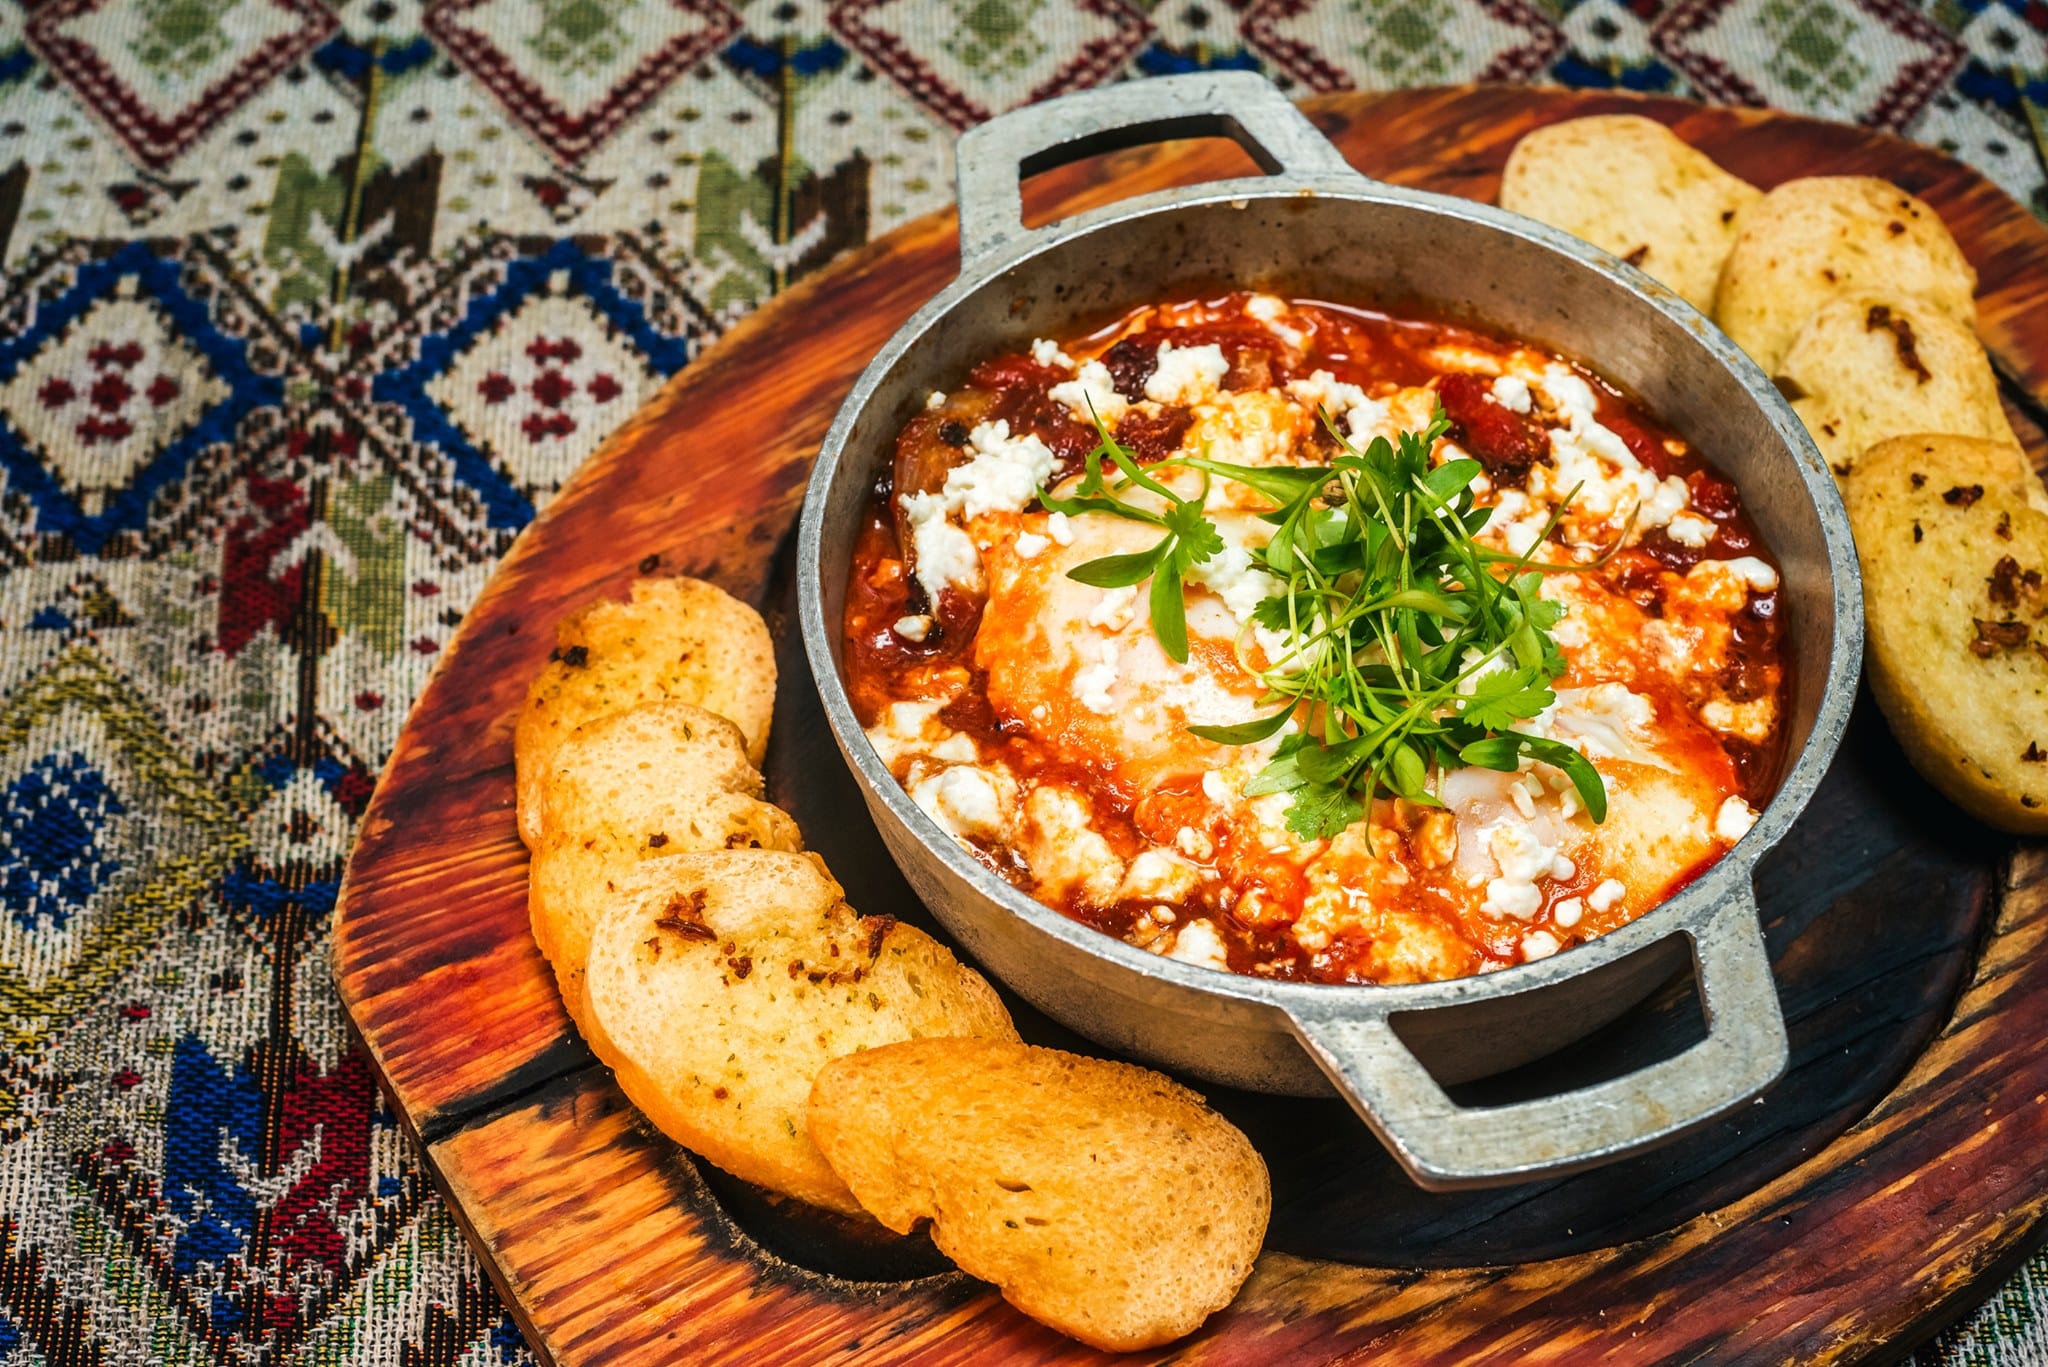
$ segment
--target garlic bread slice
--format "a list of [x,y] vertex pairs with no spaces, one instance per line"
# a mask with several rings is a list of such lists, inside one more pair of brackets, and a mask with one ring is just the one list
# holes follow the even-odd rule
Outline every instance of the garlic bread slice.
[[586,1037],[629,1097],[659,1130],[735,1176],[823,1207],[857,1215],[862,1208],[813,1146],[804,1110],[819,1070],[837,1057],[916,1037],[962,1035],[1015,1039],[1008,1013],[986,981],[929,936],[888,916],[858,917],[816,857],[773,850],[677,855],[642,863],[617,881],[614,903],[592,936],[584,984]]
[[776,666],[771,638],[758,612],[708,582],[681,577],[635,581],[628,601],[600,600],[561,621],[556,628],[556,648],[530,687],[513,735],[520,837],[531,847],[538,837],[540,787],[550,769],[554,750],[575,727],[642,703],[672,699],[700,706],[730,719],[745,736],[748,759],[758,766],[764,757],[775,692]]
[[1895,297],[1917,296],[1966,327],[1974,327],[1976,274],[1937,213],[1925,203],[1888,182],[1870,177],[1804,177],[1779,185],[1739,215],[1736,239],[1723,266],[1713,316],[1727,334],[1769,373],[1775,373],[1801,329],[1824,305],[1846,294],[1879,292]]
[[1882,443],[1864,454],[1845,486],[1846,500],[1863,567],[1869,679],[1875,696],[1914,765],[1949,798],[1987,824],[2022,833],[2048,833],[2048,518],[2029,504],[2027,482],[2036,478],[2013,449],[1999,443],[1954,436],[1910,436]]
[[1272,1207],[1268,1170],[1247,1138],[1188,1089],[1145,1068],[999,1040],[931,1038],[840,1057],[820,1072],[808,1106],[809,1132],[832,1169],[882,1224],[903,1234],[929,1219],[935,1244],[970,1274],[992,1282],[1022,1312],[1094,1347],[1122,1351],[1156,1346],[1189,1334],[1234,1298],[1258,1256]]

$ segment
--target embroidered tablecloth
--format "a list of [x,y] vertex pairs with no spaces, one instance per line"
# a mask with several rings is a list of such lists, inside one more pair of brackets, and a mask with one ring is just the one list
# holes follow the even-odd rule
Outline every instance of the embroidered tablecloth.
[[[520,1364],[532,1360],[351,1047],[329,977],[325,935],[352,831],[411,701],[510,539],[615,425],[725,327],[837,252],[948,200],[955,133],[1019,103],[1099,83],[1216,66],[1260,69],[1295,92],[1485,80],[1551,81],[1764,104],[1878,125],[1955,151],[2042,213],[2048,15],[2040,0],[1348,0],[0,0],[0,985],[8,1047],[0,1074],[0,1364]],[[2037,1261],[1923,1362],[2048,1364],[2048,1262]]]

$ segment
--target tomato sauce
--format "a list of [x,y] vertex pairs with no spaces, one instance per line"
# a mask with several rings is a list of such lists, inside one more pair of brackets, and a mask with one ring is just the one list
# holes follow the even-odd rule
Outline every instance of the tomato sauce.
[[[1394,981],[1441,974],[1404,967],[1399,937],[1443,935],[1462,971],[1482,971],[1537,954],[1536,932],[1567,948],[1638,915],[1654,902],[1596,910],[1604,869],[1561,858],[1545,881],[1542,911],[1533,921],[1485,917],[1432,892],[1447,867],[1429,863],[1443,814],[1387,798],[1374,805],[1371,830],[1386,831],[1418,888],[1379,898],[1357,924],[1304,935],[1301,911],[1318,894],[1329,901],[1331,871],[1295,849],[1267,852],[1247,825],[1222,818],[1198,771],[1140,783],[1114,753],[1075,742],[994,705],[981,642],[986,595],[951,584],[932,596],[910,571],[900,493],[940,489],[978,424],[1004,422],[1012,436],[1035,436],[1055,459],[1048,488],[1075,472],[1098,440],[1093,425],[1053,394],[1081,360],[1099,360],[1128,409],[1115,418],[1114,434],[1145,463],[1174,455],[1197,420],[1196,406],[1144,400],[1162,348],[1216,347],[1228,365],[1217,386],[1222,395],[1274,390],[1321,373],[1376,394],[1426,385],[1451,421],[1448,439],[1483,465],[1494,497],[1522,488],[1551,450],[1544,420],[1493,401],[1486,371],[1542,352],[1463,326],[1319,301],[1289,300],[1281,323],[1254,316],[1243,293],[1140,309],[1057,349],[1066,355],[1012,354],[983,359],[902,429],[892,473],[874,491],[856,542],[843,621],[846,684],[863,726],[874,727],[894,703],[939,699],[938,723],[972,742],[978,764],[1007,776],[1024,795],[1049,786],[1086,796],[1090,828],[1115,860],[1131,862],[1148,850],[1196,850],[1204,875],[1176,901],[1047,890],[1017,843],[962,837],[997,873],[1084,923],[1137,943],[1186,938],[1194,921],[1211,926],[1232,971],[1323,981]],[[1603,622],[1626,612],[1644,639],[1600,642],[1608,678],[1622,660],[1629,689],[1656,709],[1665,758],[1762,807],[1777,783],[1785,756],[1782,705],[1789,681],[1779,592],[1753,589],[1739,608],[1711,608],[1687,574],[1705,561],[1775,562],[1744,510],[1739,489],[1680,437],[1621,392],[1578,370],[1592,388],[1599,420],[1653,477],[1683,481],[1689,513],[1712,524],[1682,539],[1660,524],[1574,573],[1615,604]],[[1650,643],[1682,630],[1711,642],[1710,666],[1688,671],[1652,660]],[[1746,735],[1704,724],[1702,708],[1733,716],[1751,702],[1771,709],[1768,734]],[[1194,663],[1220,673],[1237,667],[1228,645],[1197,637]],[[1654,900],[1667,897],[1713,862],[1713,854],[1667,872]],[[1559,688],[1599,682],[1570,649]],[[1328,460],[1339,442],[1318,425],[1303,462]],[[901,623],[929,619],[921,640],[904,635]]]

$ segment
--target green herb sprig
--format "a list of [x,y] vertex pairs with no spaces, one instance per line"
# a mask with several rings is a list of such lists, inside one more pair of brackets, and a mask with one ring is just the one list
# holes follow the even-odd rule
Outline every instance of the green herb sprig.
[[[1185,664],[1189,653],[1185,615],[1184,586],[1187,572],[1224,550],[1222,535],[1203,511],[1210,483],[1206,474],[1195,498],[1186,498],[1144,473],[1130,451],[1115,441],[1097,417],[1099,445],[1087,455],[1084,473],[1071,497],[1060,498],[1041,491],[1040,502],[1049,509],[1069,514],[1102,513],[1160,526],[1167,534],[1147,551],[1098,558],[1071,568],[1068,577],[1098,588],[1129,587],[1150,579],[1149,612],[1155,635],[1170,658]],[[1145,490],[1165,501],[1162,513],[1118,498],[1117,491],[1134,487]],[[1101,466],[1105,456],[1123,476],[1112,488]]]
[[[1263,742],[1295,723],[1245,794],[1291,793],[1287,827],[1304,841],[1334,836],[1364,816],[1372,799],[1384,792],[1427,807],[1443,805],[1429,789],[1430,770],[1473,766],[1513,773],[1525,755],[1563,770],[1594,821],[1605,819],[1605,785],[1586,757],[1565,743],[1515,729],[1555,704],[1552,684],[1566,666],[1550,633],[1565,609],[1539,593],[1548,566],[1483,547],[1474,540],[1493,510],[1477,506],[1472,484],[1483,467],[1464,457],[1431,469],[1430,452],[1449,424],[1440,408],[1426,429],[1356,447],[1323,416],[1342,451],[1327,467],[1251,467],[1186,456],[1157,463],[1197,471],[1204,477],[1196,497],[1185,498],[1146,472],[1098,421],[1100,441],[1071,497],[1040,496],[1045,507],[1070,514],[1099,513],[1156,524],[1167,533],[1148,551],[1091,560],[1068,571],[1070,578],[1099,587],[1131,586],[1151,577],[1151,626],[1174,660],[1188,658],[1184,597],[1187,572],[1221,552],[1224,539],[1203,511],[1212,478],[1232,479],[1277,505],[1261,517],[1276,530],[1251,563],[1273,581],[1273,592],[1255,606],[1253,624],[1284,635],[1283,657],[1255,671],[1272,712],[1247,724],[1189,727],[1195,735],[1229,746]],[[1122,498],[1133,487],[1157,496],[1164,512]]]

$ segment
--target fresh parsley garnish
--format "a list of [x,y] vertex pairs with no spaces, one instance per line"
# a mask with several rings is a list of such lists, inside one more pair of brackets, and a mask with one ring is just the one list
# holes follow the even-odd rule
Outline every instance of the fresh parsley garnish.
[[1193,734],[1228,746],[1263,742],[1295,723],[1245,794],[1291,793],[1287,827],[1303,840],[1332,837],[1359,820],[1382,792],[1432,807],[1431,773],[1470,765],[1513,773],[1525,755],[1564,771],[1595,822],[1606,816],[1602,778],[1582,753],[1559,741],[1518,730],[1555,704],[1551,686],[1566,666],[1551,634],[1565,608],[1539,594],[1546,566],[1476,543],[1493,510],[1477,505],[1472,486],[1480,463],[1460,457],[1431,469],[1430,452],[1449,424],[1440,408],[1427,428],[1357,447],[1323,415],[1342,452],[1326,467],[1253,467],[1183,456],[1150,467],[1189,469],[1203,477],[1195,497],[1185,497],[1151,474],[1097,421],[1099,440],[1070,496],[1039,495],[1044,507],[1069,514],[1099,513],[1157,525],[1165,535],[1149,550],[1091,560],[1068,571],[1079,582],[1110,589],[1149,580],[1152,630],[1173,660],[1186,661],[1185,583],[1190,570],[1224,551],[1223,538],[1204,510],[1212,478],[1251,487],[1277,506],[1260,516],[1276,530],[1251,563],[1273,583],[1248,625],[1276,635],[1279,657],[1254,670],[1273,712],[1235,726],[1190,726]]

